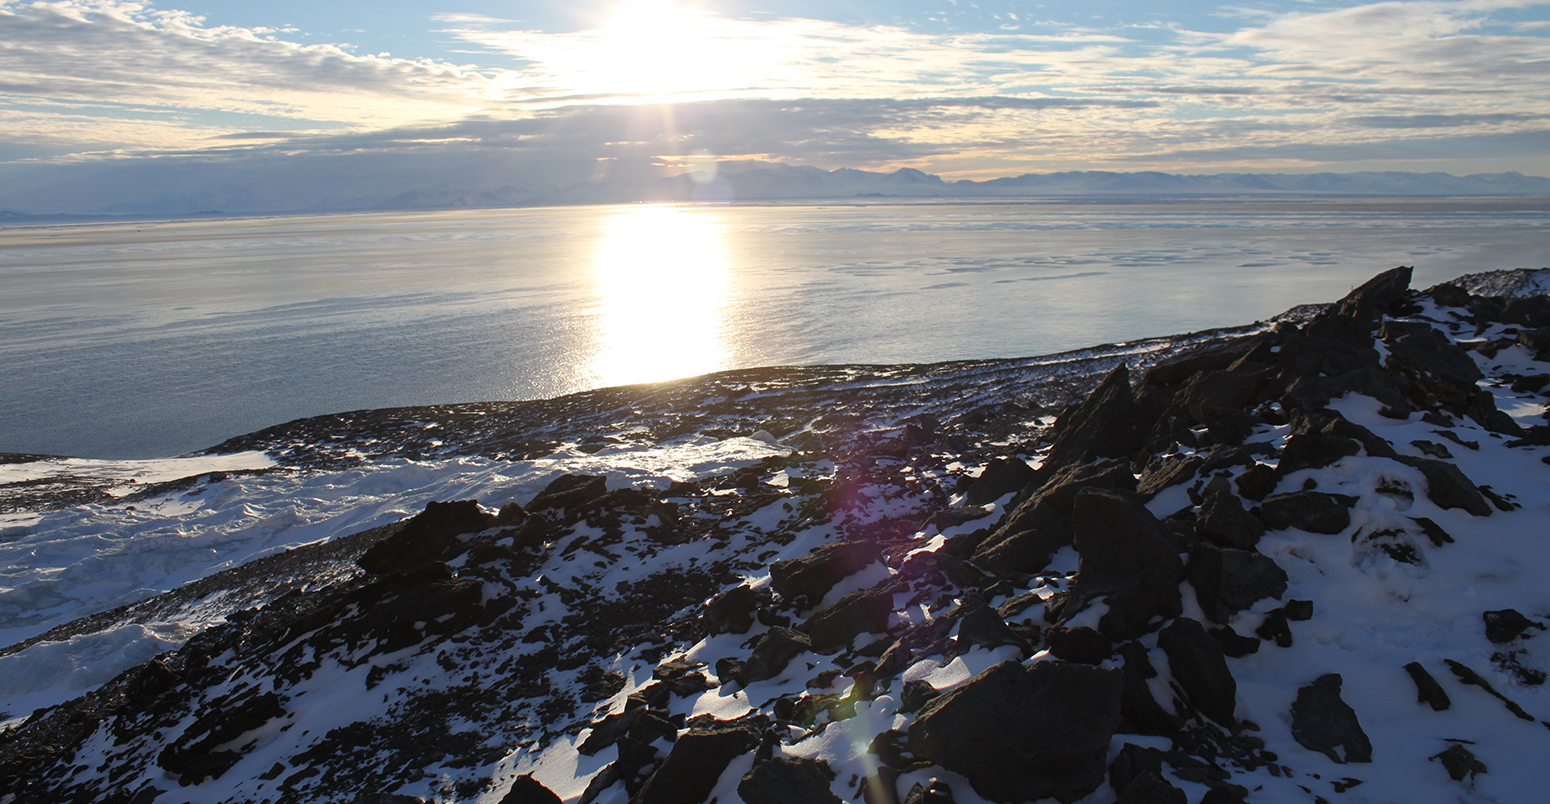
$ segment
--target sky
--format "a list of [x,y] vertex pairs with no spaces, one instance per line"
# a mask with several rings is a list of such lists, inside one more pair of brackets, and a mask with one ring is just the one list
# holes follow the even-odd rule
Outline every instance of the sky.
[[1272,0],[1223,5],[1173,0],[1039,3],[951,0],[790,0],[586,0],[564,3],[513,0],[270,2],[69,0],[0,0],[0,208],[53,211],[102,206],[123,196],[267,182],[266,193],[289,181],[297,198],[312,192],[362,196],[451,182],[562,183],[680,168],[697,159],[763,159],[827,168],[920,169],[955,180],[1072,170],[1160,170],[1179,173],[1393,170],[1550,175],[1550,0],[1363,2]]

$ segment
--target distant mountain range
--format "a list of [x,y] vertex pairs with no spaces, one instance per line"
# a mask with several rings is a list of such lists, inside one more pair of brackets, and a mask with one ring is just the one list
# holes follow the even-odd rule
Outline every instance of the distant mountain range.
[[[369,195],[315,198],[307,207],[288,200],[272,200],[241,186],[227,185],[194,191],[131,199],[97,207],[91,214],[106,216],[141,216],[434,209],[679,201],[737,201],[872,198],[1173,197],[1306,195],[1421,197],[1550,195],[1550,179],[1513,172],[1456,176],[1447,173],[1373,172],[1298,174],[1272,173],[1234,173],[1187,175],[1153,172],[1077,171],[1029,174],[981,181],[952,181],[908,167],[887,173],[841,168],[836,170],[761,161],[720,162],[712,174],[640,175],[566,184],[527,184],[497,176],[463,187],[450,180],[445,185],[402,189]],[[44,217],[0,210],[0,222]]]

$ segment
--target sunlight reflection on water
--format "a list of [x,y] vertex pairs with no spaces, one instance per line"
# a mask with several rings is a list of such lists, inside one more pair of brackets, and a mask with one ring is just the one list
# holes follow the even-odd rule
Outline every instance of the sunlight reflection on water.
[[619,209],[603,223],[603,235],[594,260],[594,275],[601,301],[597,326],[598,348],[590,367],[595,385],[607,386],[666,380],[702,374],[727,367],[729,359],[724,330],[726,304],[728,300],[728,260],[723,241],[723,222],[715,212],[668,206]]

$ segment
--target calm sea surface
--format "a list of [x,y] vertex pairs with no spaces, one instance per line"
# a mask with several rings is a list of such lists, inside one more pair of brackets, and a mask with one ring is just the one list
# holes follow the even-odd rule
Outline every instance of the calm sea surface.
[[1418,288],[1478,270],[1550,266],[1550,201],[1524,200],[857,204],[708,207],[630,206],[274,217],[0,228],[0,450],[105,457],[160,457],[208,447],[226,438],[302,416],[373,407],[536,397],[755,365],[916,362],[1035,355],[1100,343],[1250,322],[1301,303],[1333,300],[1381,269],[1414,264]]

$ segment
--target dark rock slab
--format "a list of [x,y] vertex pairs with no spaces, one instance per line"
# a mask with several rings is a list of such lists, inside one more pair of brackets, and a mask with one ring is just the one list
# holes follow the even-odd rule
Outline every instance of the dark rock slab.
[[1275,468],[1264,464],[1256,463],[1246,469],[1237,477],[1237,486],[1240,496],[1245,499],[1260,501],[1275,491],[1279,479]]
[[563,510],[574,513],[607,493],[606,477],[575,474],[565,474],[552,481],[525,506],[526,511],[533,512],[548,510]]
[[771,586],[783,599],[810,606],[819,602],[835,584],[881,558],[881,548],[876,542],[852,541],[824,545],[799,558],[776,562],[770,565]]
[[1206,616],[1215,622],[1226,624],[1236,612],[1250,608],[1256,601],[1269,597],[1280,598],[1287,588],[1288,576],[1272,559],[1257,552],[1219,547],[1199,542],[1190,549],[1187,577]]
[[701,618],[708,635],[745,633],[752,627],[759,604],[758,596],[750,586],[741,585],[713,597],[706,605]]
[[1263,501],[1258,510],[1260,518],[1270,530],[1282,530],[1293,527],[1313,533],[1332,534],[1341,533],[1350,523],[1350,509],[1358,501],[1355,497],[1310,491],[1299,491],[1269,496]]
[[969,593],[960,608],[961,614],[957,639],[961,647],[976,645],[991,649],[1005,645],[1015,645],[1025,656],[1032,653],[1032,645],[1008,626],[996,609],[989,606],[978,593]]
[[1516,640],[1528,633],[1531,628],[1542,631],[1547,628],[1542,624],[1535,622],[1516,610],[1510,609],[1483,612],[1482,617],[1484,623],[1486,636],[1494,644],[1504,644]]
[[1479,774],[1488,772],[1488,767],[1471,752],[1461,744],[1455,744],[1428,759],[1440,762],[1452,780],[1462,782],[1467,778],[1471,780]]
[[1257,653],[1260,645],[1260,639],[1242,636],[1227,625],[1209,630],[1210,635],[1221,644],[1224,655],[1231,658],[1239,658]]
[[1305,748],[1322,753],[1337,763],[1358,762],[1370,762],[1372,758],[1372,744],[1361,727],[1355,711],[1341,699],[1342,677],[1338,674],[1326,674],[1318,678],[1311,684],[1300,689],[1292,706],[1292,733],[1295,740]]
[[1101,458],[1127,458],[1143,446],[1151,423],[1132,393],[1127,367],[1123,363],[1115,368],[1085,400],[1061,416],[1051,429],[1052,444],[1041,470],[1046,473],[1057,472],[1075,464],[1084,463]]
[[1139,777],[1147,773],[1162,774],[1163,754],[1159,749],[1138,746],[1130,743],[1125,743],[1118,752],[1114,761],[1110,764],[1108,777],[1111,788],[1121,794]]
[[1443,688],[1425,669],[1419,662],[1411,662],[1404,666],[1417,688],[1417,702],[1428,704],[1435,711],[1447,710],[1451,706],[1451,701]]
[[1131,782],[1116,800],[1114,804],[1187,804],[1187,794],[1167,781],[1158,773],[1148,771],[1139,776]]
[[894,593],[901,591],[899,582],[888,580],[877,586],[848,594],[808,618],[798,629],[808,635],[813,649],[819,652],[829,652],[848,648],[856,636],[865,633],[886,633],[890,616],[894,610]]
[[746,804],[842,804],[843,800],[831,792],[830,783],[836,775],[824,761],[798,757],[777,757],[756,763],[753,769],[743,777],[737,788],[738,794]]
[[996,802],[1018,802],[1050,797],[1069,803],[1096,790],[1104,781],[1107,745],[1120,723],[1120,699],[1123,683],[1119,671],[1078,664],[1042,662],[1030,667],[1005,661],[926,704],[910,728],[906,745],[914,756],[965,776],[978,794]]
[[1192,704],[1201,714],[1224,726],[1235,726],[1236,682],[1227,666],[1221,644],[1209,634],[1199,622],[1182,616],[1158,632],[1158,646],[1167,654],[1174,679]]
[[1318,468],[1333,464],[1345,457],[1357,455],[1361,450],[1360,445],[1350,439],[1314,432],[1297,434],[1290,437],[1281,455],[1277,469],[1280,475],[1284,476],[1300,470]]
[[1107,595],[1110,609],[1100,618],[1099,630],[1116,642],[1135,638],[1147,632],[1153,619],[1176,616],[1182,609],[1178,585],[1184,578],[1184,567],[1174,543],[1154,516],[1134,496],[1123,492],[1086,489],[1078,493],[1073,512],[1074,543],[1079,554],[1079,569],[1071,603],[1059,613],[1067,619],[1091,601]]
[[1240,499],[1222,487],[1207,495],[1196,521],[1196,531],[1205,539],[1221,546],[1243,550],[1252,550],[1265,532],[1265,526],[1260,520],[1245,510]]
[[506,795],[501,799],[500,804],[561,804],[562,800],[553,792],[530,774],[517,777]]
[[993,573],[1036,572],[1043,569],[1057,550],[1073,543],[1072,516],[1077,495],[1084,489],[1114,489],[1135,490],[1136,481],[1126,461],[1101,461],[1069,467],[1055,473],[1027,499],[1015,507],[975,551],[972,558],[975,564]]
[[737,671],[737,680],[744,685],[773,678],[782,673],[792,659],[812,649],[812,643],[805,634],[782,627],[774,627],[758,637],[750,656]]
[[1442,509],[1461,509],[1475,516],[1491,516],[1492,508],[1483,494],[1454,463],[1433,459],[1401,456],[1397,459],[1406,464],[1421,470],[1427,481],[1427,498]]
[[716,723],[691,729],[676,740],[671,751],[641,789],[631,800],[632,804],[700,804],[708,798],[722,774],[733,759],[749,752],[758,746],[765,723],[755,722],[763,718],[751,718]]
[[1251,336],[1225,343],[1193,349],[1164,359],[1155,364],[1144,376],[1143,384],[1153,386],[1172,386],[1186,381],[1201,372],[1226,370],[1257,353],[1267,354],[1272,338],[1268,336]]
[[1159,735],[1174,733],[1182,726],[1182,720],[1169,712],[1157,703],[1146,680],[1158,676],[1148,657],[1146,649],[1138,642],[1131,641],[1120,648],[1124,662],[1122,668],[1123,684],[1121,702],[1122,724],[1120,730],[1124,733]]
[[1055,626],[1047,629],[1043,633],[1046,646],[1055,657],[1066,661],[1097,665],[1111,657],[1114,651],[1113,642],[1096,630],[1085,626],[1070,628]]
[[371,573],[409,572],[432,562],[444,560],[456,553],[461,544],[458,535],[475,533],[496,525],[496,517],[484,512],[475,500],[442,502],[428,502],[423,512],[408,520],[400,531],[376,543],[356,560],[359,565]]
[[1024,461],[1018,458],[1005,456],[991,460],[978,478],[969,485],[966,491],[965,503],[971,506],[980,506],[994,501],[1007,494],[1019,491],[1036,481],[1040,475]]

